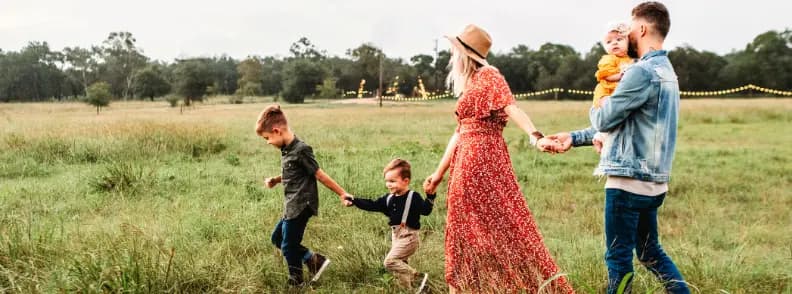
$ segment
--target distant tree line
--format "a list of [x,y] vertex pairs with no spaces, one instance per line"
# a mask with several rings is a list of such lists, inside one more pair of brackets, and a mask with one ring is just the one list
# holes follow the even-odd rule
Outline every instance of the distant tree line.
[[[417,95],[419,90],[418,78],[428,92],[444,91],[449,51],[411,56],[408,60],[386,56],[380,48],[368,43],[347,50],[344,56],[331,56],[303,37],[291,45],[289,56],[252,56],[239,60],[223,55],[218,57],[179,59],[169,62],[150,59],[137,45],[135,37],[129,32],[113,32],[100,44],[89,48],[67,47],[59,51],[51,49],[47,42],[32,42],[18,51],[0,51],[0,101],[38,101],[88,99],[107,96],[105,92],[115,99],[153,99],[170,94],[176,95],[187,105],[211,95],[253,96],[274,95],[288,102],[302,102],[306,97],[321,98],[337,98],[362,87],[371,96],[378,90],[381,70],[386,94]],[[769,88],[792,90],[792,30],[781,31],[769,31],[757,36],[742,49],[723,55],[699,50],[687,45],[670,50],[670,57],[678,76],[681,89],[692,91],[718,90],[736,87],[751,83]],[[590,90],[595,86],[594,74],[597,62],[605,52],[600,44],[595,44],[587,53],[578,52],[568,45],[546,43],[534,49],[522,44],[503,52],[492,53],[488,59],[506,78],[513,92],[528,92],[557,87],[571,89]],[[87,95],[90,86],[101,82],[96,88],[101,95]]]

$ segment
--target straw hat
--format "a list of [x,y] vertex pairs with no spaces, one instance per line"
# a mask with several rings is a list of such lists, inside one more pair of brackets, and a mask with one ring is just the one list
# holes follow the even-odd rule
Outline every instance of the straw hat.
[[456,36],[445,36],[451,43],[454,46],[463,53],[483,65],[488,65],[486,60],[492,43],[490,35],[480,27],[471,24],[466,26],[462,33]]

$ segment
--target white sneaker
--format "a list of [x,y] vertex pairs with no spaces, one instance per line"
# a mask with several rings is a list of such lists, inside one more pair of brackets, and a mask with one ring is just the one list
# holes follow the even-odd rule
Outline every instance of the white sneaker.
[[418,288],[416,293],[418,294],[422,293],[425,288],[426,288],[426,284],[428,280],[428,273],[423,273],[422,275],[423,277],[421,282]]
[[314,254],[311,261],[311,264],[309,264],[309,271],[313,276],[310,282],[312,283],[317,281],[323,272],[326,270],[330,263],[330,259],[328,259],[320,254]]

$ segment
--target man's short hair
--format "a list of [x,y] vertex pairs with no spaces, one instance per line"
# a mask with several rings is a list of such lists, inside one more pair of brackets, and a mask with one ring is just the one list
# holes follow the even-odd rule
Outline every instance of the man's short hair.
[[658,2],[651,1],[649,2],[644,2],[634,7],[632,11],[632,16],[643,19],[652,24],[654,30],[665,40],[670,28],[670,18],[669,13],[665,5]]
[[288,126],[287,120],[285,115],[278,104],[274,104],[265,108],[260,114],[257,121],[255,130],[258,135],[261,135],[265,132],[271,132],[274,127],[283,127]]

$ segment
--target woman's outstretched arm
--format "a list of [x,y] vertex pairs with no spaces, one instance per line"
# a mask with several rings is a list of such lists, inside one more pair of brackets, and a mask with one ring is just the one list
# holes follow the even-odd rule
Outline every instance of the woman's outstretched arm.
[[541,135],[537,135],[538,130],[537,129],[528,115],[515,104],[510,105],[505,107],[504,110],[512,121],[514,121],[518,126],[520,128],[531,137],[530,143],[542,151],[555,153],[567,151],[561,148],[559,142],[545,138]]
[[424,189],[426,194],[435,194],[437,186],[441,183],[444,176],[450,165],[451,159],[456,149],[458,137],[458,133],[456,131],[450,139],[444,154],[436,170],[433,174],[428,177],[424,183]]
[[515,104],[511,104],[504,109],[507,114],[511,120],[515,122],[520,128],[530,135],[538,130],[535,126],[528,115],[517,106]]

